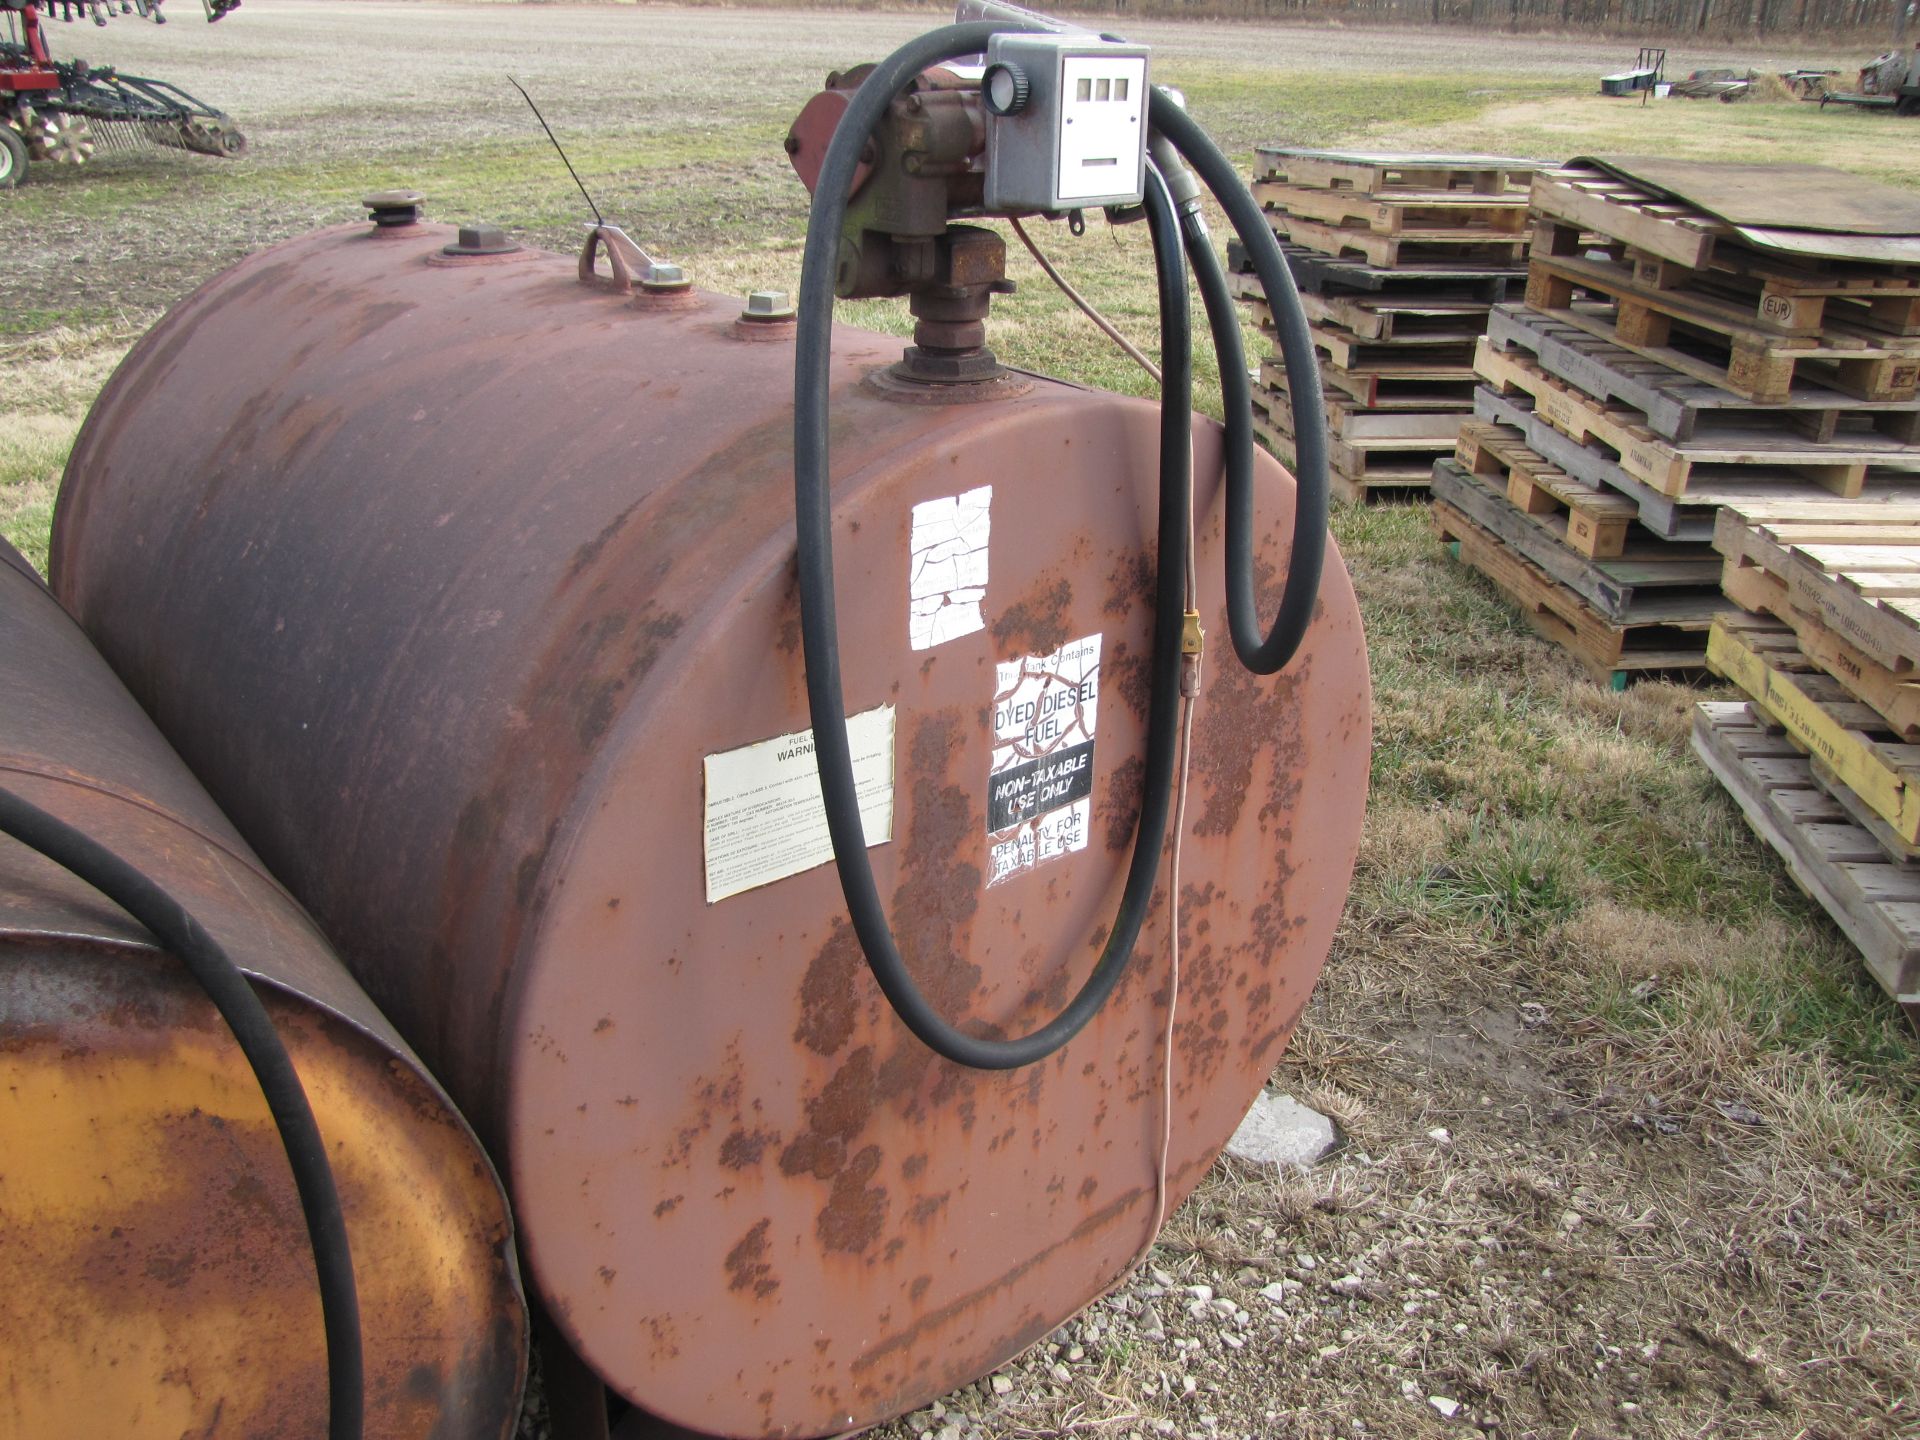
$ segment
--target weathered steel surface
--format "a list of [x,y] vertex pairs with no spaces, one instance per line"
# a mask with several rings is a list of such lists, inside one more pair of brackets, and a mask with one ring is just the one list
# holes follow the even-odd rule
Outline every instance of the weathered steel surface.
[[[306,1230],[281,1142],[250,1070],[211,1004],[139,926],[70,873],[0,837],[0,1304],[8,1383],[0,1388],[0,1437],[242,1435],[306,1440],[325,1432],[326,1382],[319,1302]],[[275,883],[25,563],[0,541],[0,783],[96,837],[175,893],[262,988],[315,1108],[345,1204],[366,1333],[369,1437],[502,1436],[511,1432],[524,1373],[525,1320],[504,1196],[474,1138],[444,1095],[339,964],[300,907]]]
[[[200,292],[145,339],[108,387],[76,446],[55,526],[54,584],[249,838],[334,936],[359,978],[467,1108],[504,1161],[534,1282],[570,1340],[614,1387],[656,1414],[707,1433],[827,1434],[895,1413],[988,1370],[1099,1294],[1149,1238],[1158,1147],[1168,928],[1164,897],[1145,928],[1134,970],[1098,1021],[1045,1064],[1003,1075],[938,1062],[892,1018],[863,968],[830,866],[705,904],[701,757],[806,727],[790,529],[791,349],[737,338],[735,299],[663,305],[581,285],[557,256],[486,271],[429,265],[444,229],[381,238],[329,231],[254,257]],[[1011,1034],[1052,1013],[1090,967],[1119,893],[1134,823],[1146,695],[1156,442],[1153,406],[1043,381],[1018,398],[957,407],[893,403],[860,385],[902,342],[843,329],[832,384],[842,642],[849,707],[898,706],[894,838],[870,852],[907,960],[949,1015]],[[1324,959],[1357,849],[1370,748],[1367,670],[1351,585],[1335,557],[1304,654],[1278,681],[1253,680],[1217,640],[1199,715],[1182,887],[1183,974],[1174,1078],[1173,1196],[1195,1184],[1272,1068]],[[1090,848],[988,889],[984,873],[995,662],[1103,636]],[[907,648],[911,506],[993,485],[986,629],[922,652]],[[1216,431],[1198,435],[1202,612],[1224,638]],[[1264,600],[1277,597],[1292,486],[1262,462]]]

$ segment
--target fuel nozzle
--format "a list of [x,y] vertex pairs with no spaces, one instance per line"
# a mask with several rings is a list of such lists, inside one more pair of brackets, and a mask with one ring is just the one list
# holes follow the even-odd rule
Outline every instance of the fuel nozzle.
[[[1164,179],[1177,212],[1183,216],[1191,216],[1204,227],[1202,216],[1202,186],[1171,143],[1156,130],[1149,133],[1148,142],[1149,157]],[[1155,91],[1184,112],[1187,108],[1184,93],[1170,87],[1157,86]]]

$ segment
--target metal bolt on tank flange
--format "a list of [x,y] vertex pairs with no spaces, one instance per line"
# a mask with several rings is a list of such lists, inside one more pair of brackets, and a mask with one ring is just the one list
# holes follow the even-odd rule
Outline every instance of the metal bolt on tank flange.
[[424,197],[419,191],[396,189],[369,194],[360,202],[369,212],[369,217],[376,229],[389,229],[413,225],[419,222]]
[[481,222],[460,227],[456,242],[443,247],[442,254],[458,257],[506,255],[518,252],[521,247],[509,239],[501,228],[493,224]]
[[679,264],[656,262],[640,280],[640,289],[645,295],[660,296],[674,296],[686,294],[691,290],[691,280]]
[[741,314],[741,320],[762,323],[770,323],[793,320],[796,312],[789,293],[781,291],[761,290],[752,292],[746,298],[746,304]]
[[796,332],[796,312],[790,295],[784,291],[762,290],[749,293],[745,305],[733,325],[733,333],[738,338],[749,341],[792,341]]

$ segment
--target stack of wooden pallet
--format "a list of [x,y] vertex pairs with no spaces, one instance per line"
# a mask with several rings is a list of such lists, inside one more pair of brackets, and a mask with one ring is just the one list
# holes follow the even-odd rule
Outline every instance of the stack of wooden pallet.
[[1746,612],[1716,621],[1708,648],[1711,664],[1751,698],[1750,703],[1704,703],[1695,708],[1693,747],[1738,802],[1753,828],[1777,850],[1802,888],[1822,904],[1864,955],[1873,974],[1920,1026],[1920,707],[1920,503],[1872,505],[1838,500],[1819,505],[1757,502],[1722,510],[1713,541],[1725,558],[1725,588]]
[[[1377,489],[1426,487],[1434,457],[1452,451],[1459,423],[1471,409],[1473,343],[1485,330],[1489,309],[1525,276],[1527,185],[1536,162],[1497,156],[1328,151],[1268,147],[1260,149],[1254,193],[1266,209],[1302,297],[1320,356],[1335,498],[1356,503]],[[1293,419],[1284,369],[1275,357],[1264,364],[1256,391],[1259,432],[1272,449],[1291,462]],[[1236,247],[1229,247],[1237,292],[1270,334],[1272,323],[1264,292]]]
[[1590,669],[1620,686],[1632,672],[1703,667],[1713,618],[1728,609],[1712,544],[1716,516],[1724,506],[1920,498],[1920,244],[1876,237],[1763,230],[1735,223],[1620,174],[1615,164],[1571,166],[1533,179],[1534,238],[1526,303],[1496,306],[1474,361],[1482,383],[1455,457],[1434,466],[1435,525],[1462,557],[1507,592],[1545,635],[1565,643]]

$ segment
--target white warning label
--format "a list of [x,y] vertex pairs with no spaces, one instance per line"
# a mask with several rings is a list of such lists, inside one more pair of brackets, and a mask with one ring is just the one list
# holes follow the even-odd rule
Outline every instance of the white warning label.
[[[712,903],[831,861],[833,854],[821,792],[811,729],[778,737],[704,759],[705,799],[704,837],[707,901]],[[848,718],[848,734],[864,832],[869,847],[890,841],[893,817],[895,708],[888,704]]]
[[998,663],[994,704],[995,739],[988,785],[988,881],[991,886],[1053,858],[1087,848],[1090,832],[1094,744],[1097,721],[1101,637],[1098,633],[1069,643],[1049,655],[1027,657]]
[[913,650],[923,650],[984,629],[981,607],[988,581],[991,486],[982,486],[959,495],[916,504],[912,511],[909,568],[909,641]]

